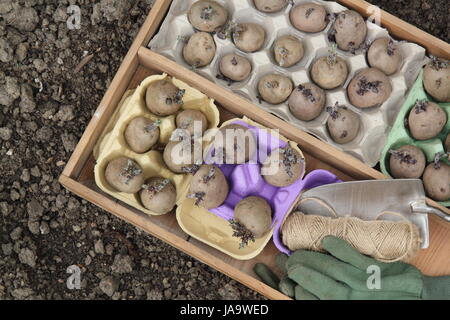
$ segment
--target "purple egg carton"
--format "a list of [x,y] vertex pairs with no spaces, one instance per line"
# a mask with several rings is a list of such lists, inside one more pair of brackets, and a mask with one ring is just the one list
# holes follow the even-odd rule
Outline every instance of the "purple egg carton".
[[[273,223],[287,212],[298,196],[301,183],[301,178],[288,187],[279,188],[268,184],[260,174],[261,165],[269,154],[274,150],[280,148],[284,148],[288,143],[270,134],[269,130],[260,129],[243,121],[233,121],[232,124],[238,124],[246,127],[250,129],[256,139],[258,152],[255,153],[249,163],[241,164],[217,164],[213,162],[214,148],[211,149],[206,159],[206,163],[213,163],[222,170],[230,186],[230,191],[224,203],[220,206],[209,211],[223,219],[230,220],[234,218],[234,208],[239,201],[250,196],[258,196],[265,199],[271,206],[273,214]],[[301,176],[304,174],[304,167],[303,172]]]
[[[271,206],[273,214],[274,240],[275,244],[280,251],[288,253],[290,251],[285,248],[280,240],[279,233],[280,226],[285,216],[293,205],[302,190],[326,184],[340,182],[336,176],[325,170],[316,170],[312,172],[304,179],[303,178],[305,167],[300,178],[290,186],[284,187],[276,187],[268,184],[260,174],[261,166],[265,159],[273,150],[286,147],[288,143],[274,136],[270,132],[251,125],[243,121],[234,121],[233,124],[238,124],[246,127],[250,129],[257,141],[258,151],[248,163],[236,165],[234,164],[214,164],[221,169],[227,179],[230,186],[230,191],[224,203],[220,206],[209,211],[218,216],[226,220],[231,220],[234,216],[234,208],[238,202],[247,197],[252,196],[258,196],[264,198]],[[213,159],[214,149],[211,149],[206,158],[206,163],[214,163]]]

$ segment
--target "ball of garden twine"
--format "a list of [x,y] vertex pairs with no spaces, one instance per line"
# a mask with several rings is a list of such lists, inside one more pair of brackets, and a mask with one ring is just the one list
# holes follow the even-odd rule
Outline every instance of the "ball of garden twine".
[[383,262],[408,261],[412,259],[420,248],[421,240],[417,227],[409,221],[402,221],[398,222],[381,220],[369,221],[365,221],[355,217],[343,217],[335,218],[313,215],[306,215],[300,212],[294,212],[288,216],[282,227],[282,242],[292,251],[301,249],[319,251],[324,251],[321,245],[321,241],[325,236],[332,235],[340,238],[348,242],[361,253],[372,257]]

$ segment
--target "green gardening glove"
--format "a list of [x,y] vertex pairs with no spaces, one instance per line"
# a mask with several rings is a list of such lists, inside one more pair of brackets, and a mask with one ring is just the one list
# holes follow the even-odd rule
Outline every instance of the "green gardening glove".
[[322,247],[332,255],[310,251],[300,250],[293,253],[286,262],[289,277],[299,285],[295,289],[295,296],[297,300],[325,299],[348,300],[383,300],[406,299],[450,299],[450,276],[442,277],[431,277],[423,276],[419,270],[413,266],[402,262],[384,263],[361,254],[344,240],[331,236],[327,236],[322,241]]

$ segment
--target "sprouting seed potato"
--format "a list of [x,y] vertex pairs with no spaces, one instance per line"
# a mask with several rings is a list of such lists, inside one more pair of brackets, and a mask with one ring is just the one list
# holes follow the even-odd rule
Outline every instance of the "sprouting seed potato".
[[200,31],[205,32],[215,32],[227,23],[229,12],[220,4],[215,1],[205,0],[201,0],[195,2],[190,8],[188,14],[188,19],[194,28]]
[[291,185],[301,177],[304,169],[304,160],[300,153],[289,146],[273,150],[269,156],[264,162],[262,167],[261,172],[266,182],[277,187],[285,187]]
[[423,181],[426,192],[428,196],[434,200],[439,201],[446,201],[450,200],[450,166],[443,162],[441,162],[437,165],[434,163],[429,164],[425,170],[423,177]]
[[192,173],[192,170],[194,170],[196,164],[194,152],[195,148],[194,144],[184,141],[170,141],[166,146],[163,152],[163,158],[164,162],[169,169],[173,172],[178,174],[187,173]]
[[219,161],[228,164],[242,164],[248,162],[256,152],[257,146],[256,140],[251,130],[244,126],[237,124],[230,124],[221,128],[214,139],[214,144],[216,161]]
[[255,23],[239,23],[233,30],[232,35],[233,41],[237,48],[245,52],[249,53],[259,51],[264,45],[266,37],[266,32],[264,28],[260,25]]
[[327,121],[327,125],[328,131],[333,141],[339,144],[343,144],[348,143],[354,140],[357,136],[360,130],[361,126],[361,121],[359,115],[349,109],[345,107],[340,107],[330,111],[330,115]]
[[133,119],[127,126],[124,133],[125,140],[132,151],[139,153],[144,153],[150,150],[158,141],[160,136],[159,121],[153,121],[145,117],[140,116]]
[[261,98],[265,101],[271,104],[278,104],[282,103],[288,99],[293,89],[293,85],[292,80],[287,77],[283,75],[277,74],[269,74],[260,78],[258,85],[258,91]]
[[161,214],[165,214],[171,211],[175,205],[176,201],[176,188],[169,179],[165,179],[160,177],[154,177],[149,179],[148,179],[142,187],[142,189],[139,194],[142,203],[145,208],[156,213]]
[[374,68],[377,68],[389,76],[397,72],[401,66],[403,58],[398,46],[394,43],[392,39],[388,38],[381,38],[374,41],[371,45],[368,51],[368,56],[367,54],[369,65]]
[[185,90],[180,89],[173,84],[170,80],[165,79],[152,82],[147,88],[146,93],[146,105],[150,112],[158,116],[168,116],[177,113],[183,104],[183,98]]
[[194,135],[195,129],[196,128],[200,129],[199,134],[203,135],[207,128],[208,124],[207,118],[202,112],[197,110],[188,109],[179,113],[176,117],[176,122],[177,128],[187,130],[190,136]]
[[280,11],[285,8],[288,4],[290,0],[254,0],[254,4],[257,10],[267,13],[272,13]]
[[189,193],[188,197],[194,199],[195,199],[195,205],[202,207],[209,210],[217,207],[223,204],[228,195],[229,189],[228,183],[222,171],[218,167],[211,165],[202,165],[198,171],[194,175],[190,184]]
[[362,16],[358,12],[351,10],[347,10],[338,14],[335,22],[333,28],[332,33],[335,39],[339,49],[346,51],[353,51],[361,47],[361,46],[365,41],[367,33],[367,27],[365,22]]
[[439,102],[450,102],[450,62],[441,60],[435,58],[433,61],[426,65],[424,69],[423,80],[424,87],[428,94]]
[[125,157],[118,157],[108,163],[105,172],[105,178],[108,184],[116,190],[120,192],[129,193],[135,193],[139,191],[144,181],[144,174],[142,169],[137,162],[129,158]]
[[289,109],[292,114],[298,119],[304,121],[311,121],[318,117],[322,112],[324,108],[326,101],[326,96],[324,90],[312,83],[304,83],[297,86],[292,92],[289,98],[288,103]]
[[234,217],[237,222],[241,224],[254,235],[255,238],[261,238],[270,231],[272,223],[272,210],[268,202],[264,199],[260,197],[254,196],[249,197],[245,198],[238,202],[234,209]]
[[183,49],[183,56],[187,64],[188,64],[194,68],[198,68],[206,66],[210,64],[214,58],[216,51],[216,45],[213,38],[209,33],[203,32],[198,32],[193,34],[185,45]]
[[252,66],[249,60],[244,57],[234,53],[230,53],[221,58],[219,66],[219,69],[222,75],[229,79],[233,81],[239,82],[244,80],[248,78],[252,70]]
[[283,67],[288,68],[298,63],[303,58],[304,54],[304,47],[302,41],[294,36],[290,35],[286,35],[281,37],[276,40],[273,46],[273,52],[275,60],[279,66]]
[[366,68],[359,72],[350,82],[347,89],[348,97],[353,106],[364,109],[379,106],[385,102],[390,96],[392,92],[392,87],[390,79],[382,72],[376,68]]
[[313,81],[323,89],[331,90],[341,86],[344,84],[348,76],[349,71],[345,60],[337,56],[332,57],[328,56],[324,56],[319,58],[313,63],[310,74]]
[[327,12],[324,6],[314,3],[302,3],[291,9],[290,14],[290,20],[293,26],[297,29],[304,32],[312,33],[321,32],[328,26],[329,20],[327,16]]
[[444,127],[447,122],[447,115],[445,111],[437,104],[433,102],[427,101],[417,101],[411,110],[409,114],[408,121],[408,125],[410,133],[413,138],[417,140],[426,140],[434,138],[442,131]]
[[405,145],[395,150],[390,150],[390,158],[389,163],[390,171],[391,175],[395,178],[402,179],[402,178],[409,179],[417,179],[421,177],[425,169],[426,163],[426,158],[424,152],[420,149],[412,145]]

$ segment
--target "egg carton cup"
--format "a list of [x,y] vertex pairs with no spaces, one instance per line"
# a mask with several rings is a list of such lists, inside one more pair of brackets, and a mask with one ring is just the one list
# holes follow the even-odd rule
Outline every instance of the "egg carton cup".
[[[176,129],[175,116],[159,117],[153,114],[147,109],[145,99],[146,89],[152,82],[169,78],[176,87],[186,90],[183,100],[182,110],[192,109],[200,111],[205,115],[208,121],[208,129],[217,128],[220,119],[219,112],[212,99],[210,99],[199,91],[176,79],[164,74],[151,76],[143,80],[139,87],[132,91],[127,92],[116,111],[111,118],[94,149],[94,155],[96,162],[94,170],[96,184],[100,189],[108,194],[149,215],[161,215],[145,208],[140,201],[139,193],[133,194],[116,191],[105,179],[105,171],[109,162],[119,157],[124,156],[132,159],[138,163],[143,171],[145,180],[152,177],[160,177],[168,179],[172,182],[177,191],[176,204],[178,204],[185,198],[191,178],[191,174],[176,174],[169,170],[163,161],[162,152],[156,149],[169,143],[172,133]],[[124,137],[124,133],[130,121],[139,116],[145,117],[154,121],[161,120],[160,129],[160,139],[154,149],[142,154],[134,153],[128,146]]]
[[[350,154],[371,166],[375,166],[378,162],[388,134],[408,90],[413,84],[421,69],[428,61],[425,55],[425,49],[413,43],[395,41],[405,60],[397,73],[389,77],[394,88],[390,98],[379,107],[363,110],[352,106],[347,96],[346,88],[355,74],[368,66],[365,50],[360,49],[354,54],[337,49],[337,54],[346,60],[349,70],[349,75],[344,86],[334,90],[326,90],[326,105],[330,106],[338,102],[347,106],[361,116],[362,132],[352,141],[343,145],[334,143],[327,131],[326,124],[329,115],[324,111],[317,119],[307,122],[299,120],[292,115],[286,102],[274,106],[258,99],[257,85],[260,78],[269,73],[283,74],[291,78],[295,86],[305,82],[312,82],[309,71],[314,60],[327,54],[332,45],[328,38],[332,25],[331,21],[323,32],[309,33],[300,32],[292,26],[289,16],[291,4],[280,12],[268,14],[260,12],[255,8],[252,0],[216,0],[229,10],[231,20],[237,23],[246,22],[258,23],[265,29],[267,37],[263,49],[254,53],[245,53],[236,48],[230,39],[223,40],[214,35],[217,51],[214,60],[206,67],[195,69],[198,74],[238,95],[243,96],[265,110],[328,143]],[[187,13],[194,0],[174,0],[158,34],[150,41],[149,48],[187,68],[192,68],[185,61],[182,54],[185,39],[189,38],[195,31],[187,17]],[[272,48],[274,41],[279,37],[287,34],[293,35],[303,41],[305,50],[304,58],[297,64],[289,68],[283,68],[275,64]],[[224,55],[232,52],[247,57],[253,66],[253,71],[247,80],[230,84],[226,81],[217,78],[219,62]],[[371,42],[378,38],[390,36],[388,31],[367,20],[368,33],[366,41]],[[318,0],[294,0],[295,5],[306,2],[312,2],[324,5],[329,13],[338,13],[348,9],[338,3]]]
[[[221,127],[231,124],[238,124],[249,128],[257,142],[258,149],[248,163],[242,164],[215,164],[224,174],[229,184],[230,190],[226,199],[222,205],[209,211],[194,204],[195,200],[186,198],[177,209],[177,220],[182,229],[188,234],[236,259],[243,260],[251,259],[260,253],[271,238],[275,227],[282,221],[284,216],[292,210],[292,206],[297,202],[300,192],[303,176],[305,172],[305,163],[303,163],[303,171],[299,179],[289,186],[280,188],[268,184],[261,175],[261,165],[272,151],[279,148],[283,148],[289,145],[303,157],[302,153],[298,146],[276,132],[268,129],[245,117],[241,119],[232,119],[223,123]],[[249,196],[257,196],[263,198],[270,204],[272,211],[272,229],[267,234],[244,247],[240,248],[240,239],[233,236],[233,231],[228,220],[234,219],[234,208],[238,202]],[[214,148],[211,142],[206,151],[205,163],[214,164],[213,157]]]
[[[427,94],[423,85],[423,70],[412,88],[406,100],[401,108],[393,127],[388,137],[387,142],[382,152],[380,164],[381,169],[384,174],[391,177],[389,163],[390,156],[388,151],[391,149],[397,149],[404,145],[413,145],[419,148],[425,153],[428,163],[433,162],[435,154],[439,152],[444,153],[445,151],[444,142],[447,136],[450,132],[450,103],[443,103],[435,101],[432,97]],[[439,135],[435,138],[421,141],[416,140],[412,137],[409,130],[405,125],[404,119],[408,117],[411,109],[413,108],[417,100],[425,100],[434,102],[441,106],[447,115],[447,123]],[[438,203],[446,207],[450,207],[450,198],[448,201],[440,202]],[[448,159],[444,159],[445,162],[450,165],[450,161]]]

